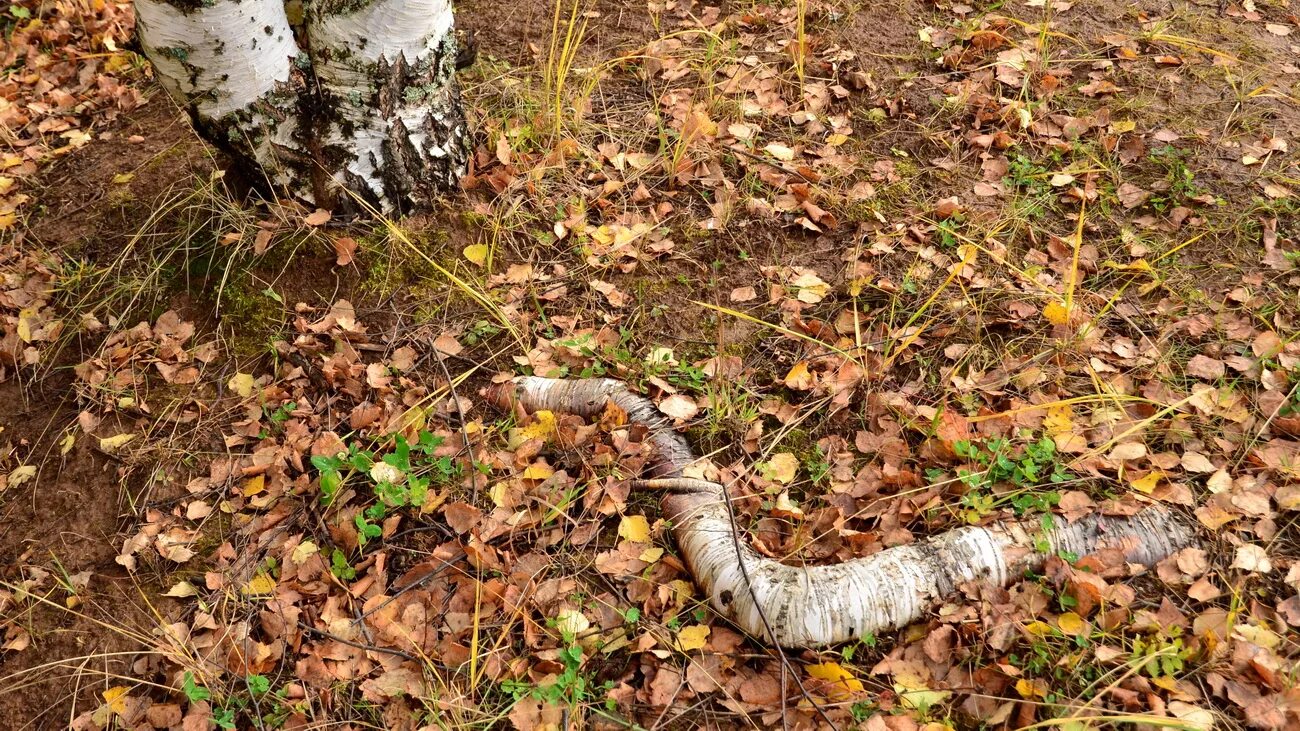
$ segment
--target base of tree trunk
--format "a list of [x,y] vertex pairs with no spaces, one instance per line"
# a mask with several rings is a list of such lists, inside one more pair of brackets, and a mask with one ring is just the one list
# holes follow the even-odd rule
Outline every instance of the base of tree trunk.
[[435,194],[455,187],[468,159],[469,145],[455,77],[457,51],[450,4],[442,0],[327,0],[305,4],[305,17],[290,19],[281,0],[136,0],[141,43],[163,87],[187,108],[199,133],[228,153],[249,175],[271,187],[331,210],[353,210],[372,206],[388,214],[428,203]]

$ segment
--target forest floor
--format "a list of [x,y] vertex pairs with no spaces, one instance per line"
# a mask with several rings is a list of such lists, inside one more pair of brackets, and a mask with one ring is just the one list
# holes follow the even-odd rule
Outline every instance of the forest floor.
[[[476,143],[471,175],[430,214],[393,221],[341,221],[290,202],[252,198],[161,91],[131,44],[131,6],[111,0],[16,0],[0,16],[0,652],[0,729],[838,728],[1297,729],[1300,720],[1300,155],[1300,19],[1287,1],[1074,0],[697,3],[688,0],[460,2],[456,16],[479,50],[461,80]],[[836,562],[967,525],[1020,516],[1057,521],[1163,503],[1199,522],[1202,542],[1147,571],[1109,555],[1060,557],[1005,589],[970,586],[907,629],[828,649],[775,648],[738,632],[702,602],[650,495],[629,487],[648,459],[642,434],[611,421],[508,413],[482,398],[490,383],[525,374],[619,377],[657,401],[695,444],[702,474],[727,480],[744,534],[763,554],[809,565]]]

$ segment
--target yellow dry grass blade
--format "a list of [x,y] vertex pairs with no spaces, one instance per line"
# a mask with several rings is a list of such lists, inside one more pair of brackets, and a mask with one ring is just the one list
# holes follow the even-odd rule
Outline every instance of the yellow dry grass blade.
[[[961,260],[953,265],[948,275],[937,289],[927,299],[908,319],[901,329],[905,330],[910,327],[928,312],[930,308],[938,298],[956,279],[964,268],[974,263],[978,249],[973,246],[965,245],[960,248]],[[902,353],[926,331],[936,318],[929,318],[917,331],[908,336],[896,347],[891,347],[881,370],[888,370],[898,356]]]

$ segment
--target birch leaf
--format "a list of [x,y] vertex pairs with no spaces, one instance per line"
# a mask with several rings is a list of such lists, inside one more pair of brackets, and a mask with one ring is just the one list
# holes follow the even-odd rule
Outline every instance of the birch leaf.
[[923,712],[947,699],[949,692],[930,689],[923,678],[910,671],[903,671],[894,674],[894,687],[900,701],[904,706],[917,709]]
[[255,386],[255,382],[254,378],[251,374],[243,373],[236,373],[227,383],[228,388],[242,398],[248,398],[252,393]]
[[534,421],[520,430],[521,436],[525,439],[536,439],[547,440],[556,430],[556,418],[553,412],[546,410],[542,410],[533,414]]
[[134,439],[138,435],[128,433],[99,439],[99,446],[102,451],[111,453],[116,451]]
[[487,245],[483,244],[472,244],[465,247],[462,251],[463,256],[469,261],[477,266],[481,267],[485,266],[489,250]]
[[794,160],[794,153],[793,149],[785,145],[773,142],[767,145],[763,149],[778,160],[787,162]]
[[682,628],[678,633],[676,637],[676,642],[678,649],[684,652],[702,649],[706,647],[711,628],[703,625],[693,625]]
[[1061,632],[1069,636],[1078,636],[1084,634],[1087,628],[1086,622],[1077,614],[1073,612],[1066,612],[1058,617],[1057,624]]
[[786,386],[794,390],[810,390],[815,384],[815,380],[809,369],[807,362],[801,361],[793,366],[784,378],[784,382]]
[[107,706],[112,713],[120,715],[125,714],[127,709],[126,702],[126,694],[130,691],[130,686],[115,686],[107,689],[102,692],[102,696]]
[[665,399],[658,404],[658,408],[662,413],[675,419],[687,420],[697,416],[698,408],[694,400],[682,394],[675,394]]
[[634,516],[624,516],[621,520],[618,529],[619,536],[626,540],[639,543],[645,543],[650,541],[650,526],[645,516],[636,515]]
[[828,695],[837,700],[845,699],[852,694],[865,691],[862,683],[853,673],[834,662],[826,662],[818,664],[805,666],[807,672],[811,677],[827,682]]
[[1271,561],[1262,547],[1254,544],[1242,544],[1237,550],[1232,567],[1255,573],[1269,573],[1272,569]]
[[246,583],[241,589],[241,593],[247,596],[260,596],[269,595],[274,592],[276,585],[275,579],[265,572],[258,572],[255,576]]
[[791,453],[785,452],[773,455],[769,461],[760,466],[761,474],[766,478],[782,484],[788,484],[795,478],[798,467],[798,459]]
[[1146,475],[1130,483],[1130,485],[1133,489],[1146,494],[1151,494],[1158,484],[1163,474],[1158,470],[1154,470]]
[[301,566],[313,555],[317,554],[319,550],[318,546],[311,540],[304,540],[295,547],[291,553],[291,560],[296,564]]
[[163,596],[178,598],[183,598],[197,596],[198,592],[196,588],[193,584],[187,581],[180,581],[173,585]]
[[555,626],[561,633],[574,636],[581,634],[590,628],[591,624],[589,619],[581,612],[573,609],[563,609],[556,615]]

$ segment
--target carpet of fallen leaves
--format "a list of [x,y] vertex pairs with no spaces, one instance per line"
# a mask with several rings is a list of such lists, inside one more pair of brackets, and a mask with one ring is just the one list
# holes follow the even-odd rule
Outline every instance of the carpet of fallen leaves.
[[54,2],[15,0],[0,14],[0,35],[4,35],[0,53],[0,67],[6,69],[0,83],[0,141],[5,149],[0,154],[0,233],[15,227],[21,216],[19,209],[31,199],[26,182],[35,176],[41,166],[90,142],[101,127],[142,103],[141,90],[128,82],[140,73],[136,56],[117,47],[130,39],[135,24],[130,2],[106,2],[102,0],[73,0]]
[[[479,31],[479,60],[463,81],[479,144],[453,215],[386,226],[348,223],[286,203],[224,203],[205,230],[185,229],[184,246],[223,252],[258,284],[206,307],[202,295],[243,274],[192,274],[170,307],[138,307],[140,296],[104,288],[179,239],[165,214],[141,224],[139,263],[47,249],[21,231],[0,253],[0,399],[58,389],[66,406],[40,438],[0,430],[0,510],[42,499],[42,483],[67,455],[91,454],[121,487],[111,561],[72,566],[34,537],[59,526],[28,526],[0,559],[0,697],[48,693],[5,728],[146,729],[472,728],[1066,728],[1292,729],[1300,725],[1300,255],[1296,19],[1283,3],[1174,8],[1040,0],[979,8],[957,2],[861,9],[820,2],[732,7],[674,1],[561,6],[551,49],[552,5],[535,2],[510,20],[470,2],[459,18]],[[702,603],[651,494],[631,487],[654,458],[645,431],[612,406],[593,422],[560,413],[507,413],[484,399],[485,388],[520,374],[620,377],[651,397],[705,455],[687,472],[729,484],[742,536],[768,557],[816,565],[866,555],[956,527],[1016,517],[1068,521],[1095,511],[1129,515],[1154,502],[1184,510],[1202,526],[1202,542],[1147,570],[1111,553],[1060,557],[1006,588],[969,584],[911,628],[824,651],[772,647],[737,632]],[[129,6],[21,3],[8,9],[0,128],[17,139],[0,182],[0,229],[26,199],[25,184],[140,100],[142,87],[124,84]],[[107,653],[89,636],[78,658],[40,655],[65,615],[94,616],[136,651]],[[103,582],[131,585],[151,622],[127,621],[95,598]],[[238,298],[257,297],[276,325],[253,348],[237,336],[254,320]],[[292,289],[283,275],[312,268],[339,273],[327,286]]]

